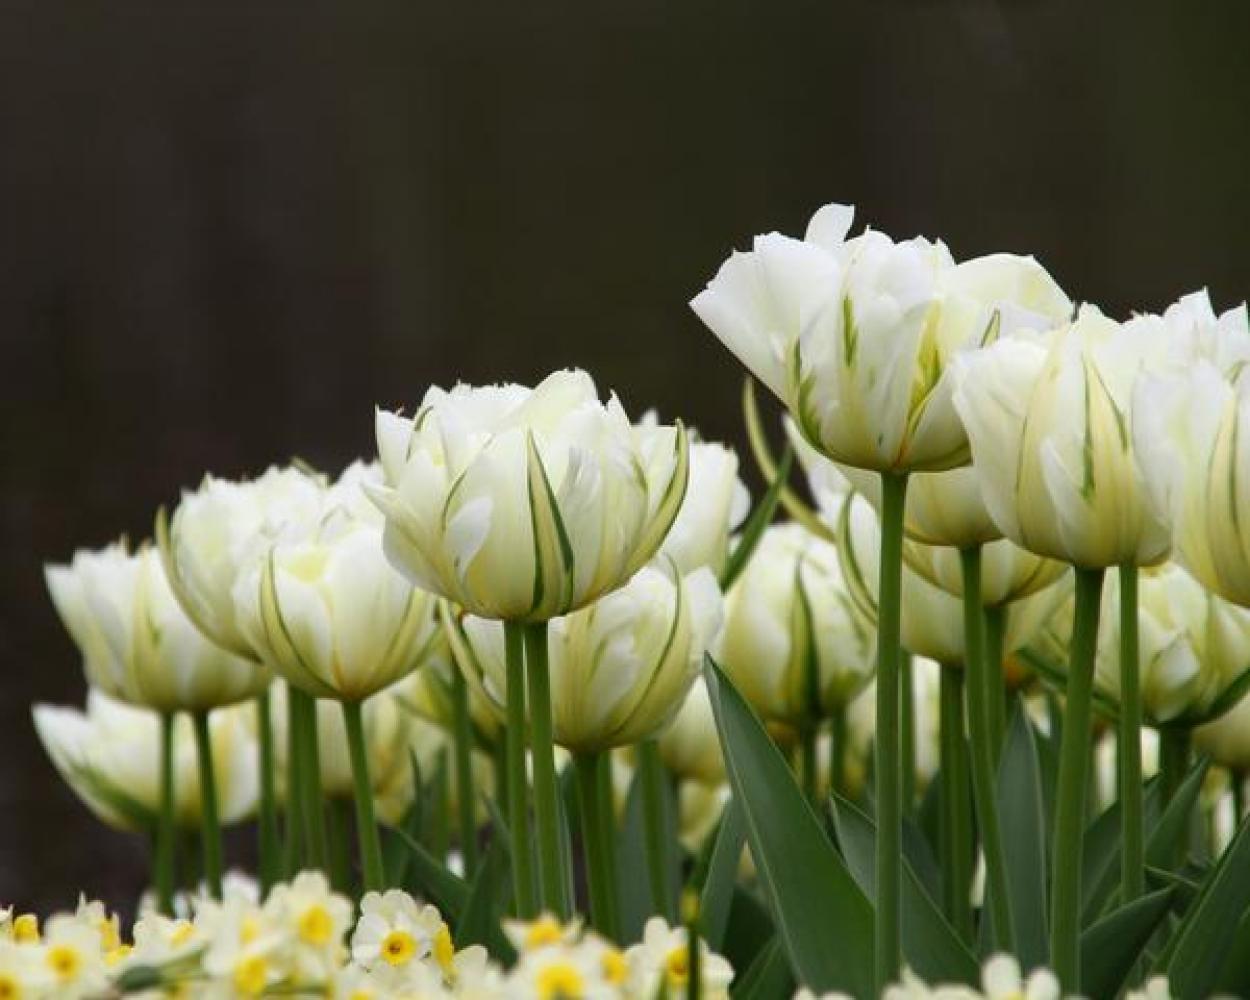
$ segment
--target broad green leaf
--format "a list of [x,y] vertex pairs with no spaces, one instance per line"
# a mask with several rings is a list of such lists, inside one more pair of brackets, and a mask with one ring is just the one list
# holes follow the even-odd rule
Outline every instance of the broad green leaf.
[[793,464],[794,452],[792,445],[787,444],[778,469],[768,489],[755,508],[741,530],[738,541],[727,561],[721,574],[720,583],[722,589],[727,591],[745,568],[766,528],[772,521],[783,489],[786,485]]
[[652,912],[650,888],[646,875],[645,836],[641,774],[636,770],[631,781],[626,800],[616,855],[619,892],[619,913],[622,941],[636,941],[641,938],[645,921]]
[[[902,847],[904,856],[927,894],[934,899],[940,898],[942,881],[941,870],[930,842],[919,825],[908,817],[904,817],[902,825]],[[934,780],[933,785],[939,784]]]
[[778,938],[774,935],[764,946],[751,964],[732,986],[731,995],[735,1000],[787,1000],[793,993],[794,981],[786,956],[785,950]]
[[[924,979],[933,982],[951,982],[976,983],[980,972],[978,964],[917,878],[909,862],[905,860],[903,868],[902,903],[902,946],[906,963]],[[833,808],[839,843],[851,873],[866,895],[875,896],[875,823],[848,801],[835,796]]]
[[734,889],[720,953],[739,971],[749,968],[766,942],[775,937],[775,925],[765,903],[751,890],[739,884]]
[[450,870],[414,838],[401,828],[391,826],[389,830],[409,847],[409,868],[412,885],[430,902],[437,906],[446,921],[453,924],[458,920],[467,901],[469,888],[463,879]]
[[746,827],[741,809],[732,798],[724,809],[701,892],[700,915],[703,936],[713,950],[720,948],[728,921],[740,860],[746,837]]
[[1240,920],[1232,943],[1219,977],[1219,992],[1224,995],[1245,997],[1250,994],[1250,912],[1246,912]]
[[[1082,867],[1082,925],[1087,926],[1093,923],[1103,911],[1120,881],[1121,834],[1120,802],[1113,803],[1090,824],[1085,831]],[[1156,777],[1146,784],[1143,796],[1144,829],[1151,830],[1158,823],[1162,785]]]
[[1151,893],[1115,910],[1083,931],[1081,938],[1081,993],[1093,997],[1111,997],[1117,995],[1121,986],[1170,908],[1171,890],[1166,889]]
[[822,831],[821,822],[799,789],[786,762],[756,716],[731,683],[708,656],[705,677],[716,720],[727,771],[735,797],[742,807],[749,843],[761,885],[769,901],[780,938],[798,979],[815,991],[844,990],[860,997],[872,992],[872,963],[865,958],[873,952],[873,911],[867,899]]
[[509,864],[507,852],[499,838],[493,838],[468,892],[463,909],[455,925],[455,942],[457,949],[478,943],[485,946],[494,958],[507,964],[515,960],[515,951],[502,931],[500,922],[506,902]]
[[1180,997],[1208,997],[1215,990],[1221,970],[1250,902],[1250,822],[1243,822],[1232,843],[1217,863],[1198,898],[1192,905],[1158,961],[1166,967],[1173,995]]
[[1021,705],[1018,701],[1003,746],[997,775],[996,798],[999,814],[1017,956],[1023,968],[1029,969],[1046,963],[1049,954],[1046,833],[1040,767],[1031,725]]
[[1209,764],[1209,759],[1204,757],[1196,762],[1160,816],[1158,821],[1147,835],[1145,847],[1145,863],[1151,866],[1174,871],[1183,864],[1191,820]]

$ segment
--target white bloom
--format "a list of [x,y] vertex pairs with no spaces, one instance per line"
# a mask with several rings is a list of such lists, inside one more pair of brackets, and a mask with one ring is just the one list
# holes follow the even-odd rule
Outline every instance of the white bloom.
[[351,938],[351,958],[358,964],[380,976],[393,987],[399,984],[428,958],[433,958],[440,967],[449,968],[454,958],[454,951],[449,930],[436,908],[430,905],[419,906],[408,894],[392,888],[384,893],[368,892],[360,902],[361,915]]
[[1009,954],[997,954],[990,957],[985,963],[982,970],[982,984],[986,1000],[1060,1000],[1061,991],[1058,980],[1050,970],[1042,968],[1033,971],[1026,980],[1022,976],[1018,961]]
[[307,871],[297,874],[291,882],[275,885],[264,906],[267,920],[276,926],[284,928],[286,935],[294,942],[295,966],[301,981],[324,980],[338,964],[344,936],[352,920],[352,905],[349,899],[332,891],[324,873]]
[[[629,963],[629,980],[634,996],[653,997],[663,988],[671,996],[681,996],[688,990],[690,977],[689,938],[685,927],[670,927],[662,917],[655,916],[645,923],[642,942],[627,949],[626,956]],[[696,942],[700,953],[701,995],[709,1000],[721,1000],[728,996],[728,989],[734,975],[733,969],[724,958],[711,952],[703,940]]]
[[725,780],[724,762],[712,708],[704,680],[700,677],[695,680],[675,718],[659,735],[659,752],[667,767],[680,777],[697,780],[710,785],[717,785]]
[[592,378],[580,370],[554,373],[533,390],[519,386],[431,388],[413,419],[378,410],[376,439],[387,485],[370,490],[386,519],[386,549],[391,561],[419,586],[450,599],[472,613],[488,618],[541,621],[575,610],[624,583],[655,554],[678,512],[687,484],[687,439],[681,428],[656,427],[636,432],[615,397],[601,404]]

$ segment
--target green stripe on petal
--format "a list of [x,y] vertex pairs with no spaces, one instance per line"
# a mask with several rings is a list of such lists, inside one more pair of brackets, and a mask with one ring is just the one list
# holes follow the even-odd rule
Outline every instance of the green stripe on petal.
[[574,554],[560,510],[532,432],[527,432],[527,482],[533,539],[535,567],[533,599],[527,618],[530,622],[547,620],[569,610],[573,600],[574,574]]
[[674,426],[675,461],[672,475],[666,485],[660,502],[650,520],[643,528],[633,554],[627,565],[624,578],[630,577],[649,561],[661,546],[680,510],[685,498],[689,477],[689,443],[683,423],[679,419]]
[[266,641],[286,676],[296,675],[306,683],[295,681],[301,688],[315,696],[337,698],[339,693],[307,664],[295,643],[282,613],[276,587],[276,573],[272,548],[264,561],[259,583],[260,618]]

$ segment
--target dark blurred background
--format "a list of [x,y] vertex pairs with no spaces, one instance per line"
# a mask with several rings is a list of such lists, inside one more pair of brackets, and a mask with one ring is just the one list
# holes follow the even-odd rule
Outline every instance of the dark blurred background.
[[697,424],[707,435],[738,439],[740,369],[685,308],[731,248],[770,228],[799,234],[810,212],[829,199],[856,202],[861,219],[896,235],[941,235],[959,256],[1004,249],[1037,253],[1073,295],[1116,311],[1157,307],[1205,283],[1221,305],[1243,298],[1250,283],[1250,71],[1250,5],[940,2],[876,3],[637,0],[601,3],[80,3],[0,5],[0,394],[3,447],[0,507],[0,899],[43,909],[71,903],[79,887],[121,902],[136,894],[145,874],[145,845],[102,828],[58,781],[28,721],[32,701],[81,702],[80,664],[44,593],[40,564],[126,534],[147,535],[153,510],[207,470],[237,476],[296,454],[331,470],[372,449],[372,405],[414,403],[430,382],[535,380],[557,366],[583,365],[636,411],[652,405]]

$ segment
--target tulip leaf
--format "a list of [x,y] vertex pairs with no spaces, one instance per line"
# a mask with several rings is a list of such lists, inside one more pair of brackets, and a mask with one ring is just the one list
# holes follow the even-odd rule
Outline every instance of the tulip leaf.
[[794,452],[793,446],[787,443],[780,465],[770,485],[744,525],[738,540],[721,573],[720,584],[722,590],[727,591],[745,568],[765,531],[775,515],[781,492],[787,481],[793,464]]
[[[1116,800],[1096,818],[1085,830],[1082,866],[1082,926],[1092,924],[1102,912],[1120,881],[1121,833],[1120,802]],[[1152,829],[1158,821],[1162,786],[1157,776],[1146,783],[1143,798],[1143,809],[1145,828]]]
[[418,890],[419,894],[438,907],[445,919],[450,923],[455,923],[459,918],[467,902],[470,889],[463,879],[449,869],[406,831],[398,827],[388,827],[392,834],[404,842],[410,850],[409,865],[412,885]]
[[1250,911],[1240,917],[1234,939],[1219,976],[1219,994],[1226,996],[1250,996]]
[[[922,886],[909,861],[905,859],[903,869],[902,902],[902,948],[907,964],[928,981],[976,983],[980,972],[976,959],[960,940],[954,929]],[[851,873],[862,890],[871,898],[875,893],[875,822],[854,805],[839,796],[834,796],[833,813],[839,842]]]
[[[905,858],[910,865],[920,884],[929,896],[936,899],[941,897],[942,875],[930,841],[919,825],[909,817],[904,817],[902,824],[902,847]],[[940,784],[934,780],[930,786]],[[926,794],[926,802],[930,798]]]
[[1083,931],[1081,938],[1081,993],[1093,997],[1111,997],[1116,995],[1154,933],[1169,911],[1172,893],[1169,888],[1146,895],[1118,908]]
[[742,810],[732,798],[725,807],[716,834],[704,882],[701,889],[700,918],[703,937],[715,951],[721,947],[729,917],[739,865],[746,837],[746,828]]
[[515,958],[515,951],[501,929],[500,921],[505,900],[501,898],[501,887],[507,887],[510,864],[506,848],[500,838],[494,838],[482,859],[481,864],[468,890],[463,908],[455,924],[455,942],[457,949],[478,943],[485,946],[494,958],[510,964]]
[[1039,759],[1031,725],[1018,700],[1003,746],[997,777],[996,797],[999,816],[1009,898],[1015,935],[1015,950],[1023,969],[1045,964],[1049,954],[1047,908],[1047,862],[1044,807]]
[[1173,871],[1181,867],[1184,857],[1183,845],[1187,842],[1194,807],[1197,802],[1209,764],[1209,758],[1203,757],[1196,762],[1163,811],[1159,819],[1147,837],[1145,847],[1145,863],[1151,866]]
[[1180,997],[1208,997],[1214,992],[1224,963],[1236,938],[1241,921],[1250,905],[1250,823],[1244,820],[1233,841],[1218,861],[1199,895],[1157,961],[1157,966],[1166,969],[1173,995]]
[[798,787],[788,765],[755,714],[719,668],[707,656],[705,676],[734,797],[741,805],[752,855],[781,940],[797,978],[814,991],[842,990],[858,996],[869,996],[873,988],[871,963],[864,959],[873,952],[873,908],[824,833],[819,819]]
[[794,982],[784,947],[777,936],[772,936],[760,950],[755,959],[733,985],[731,996],[736,1000],[784,1000],[792,995]]
[[644,811],[641,776],[636,769],[626,797],[617,852],[617,882],[620,892],[619,915],[622,940],[633,941],[640,939],[646,919],[652,911],[648,880],[640,874],[646,871]]

